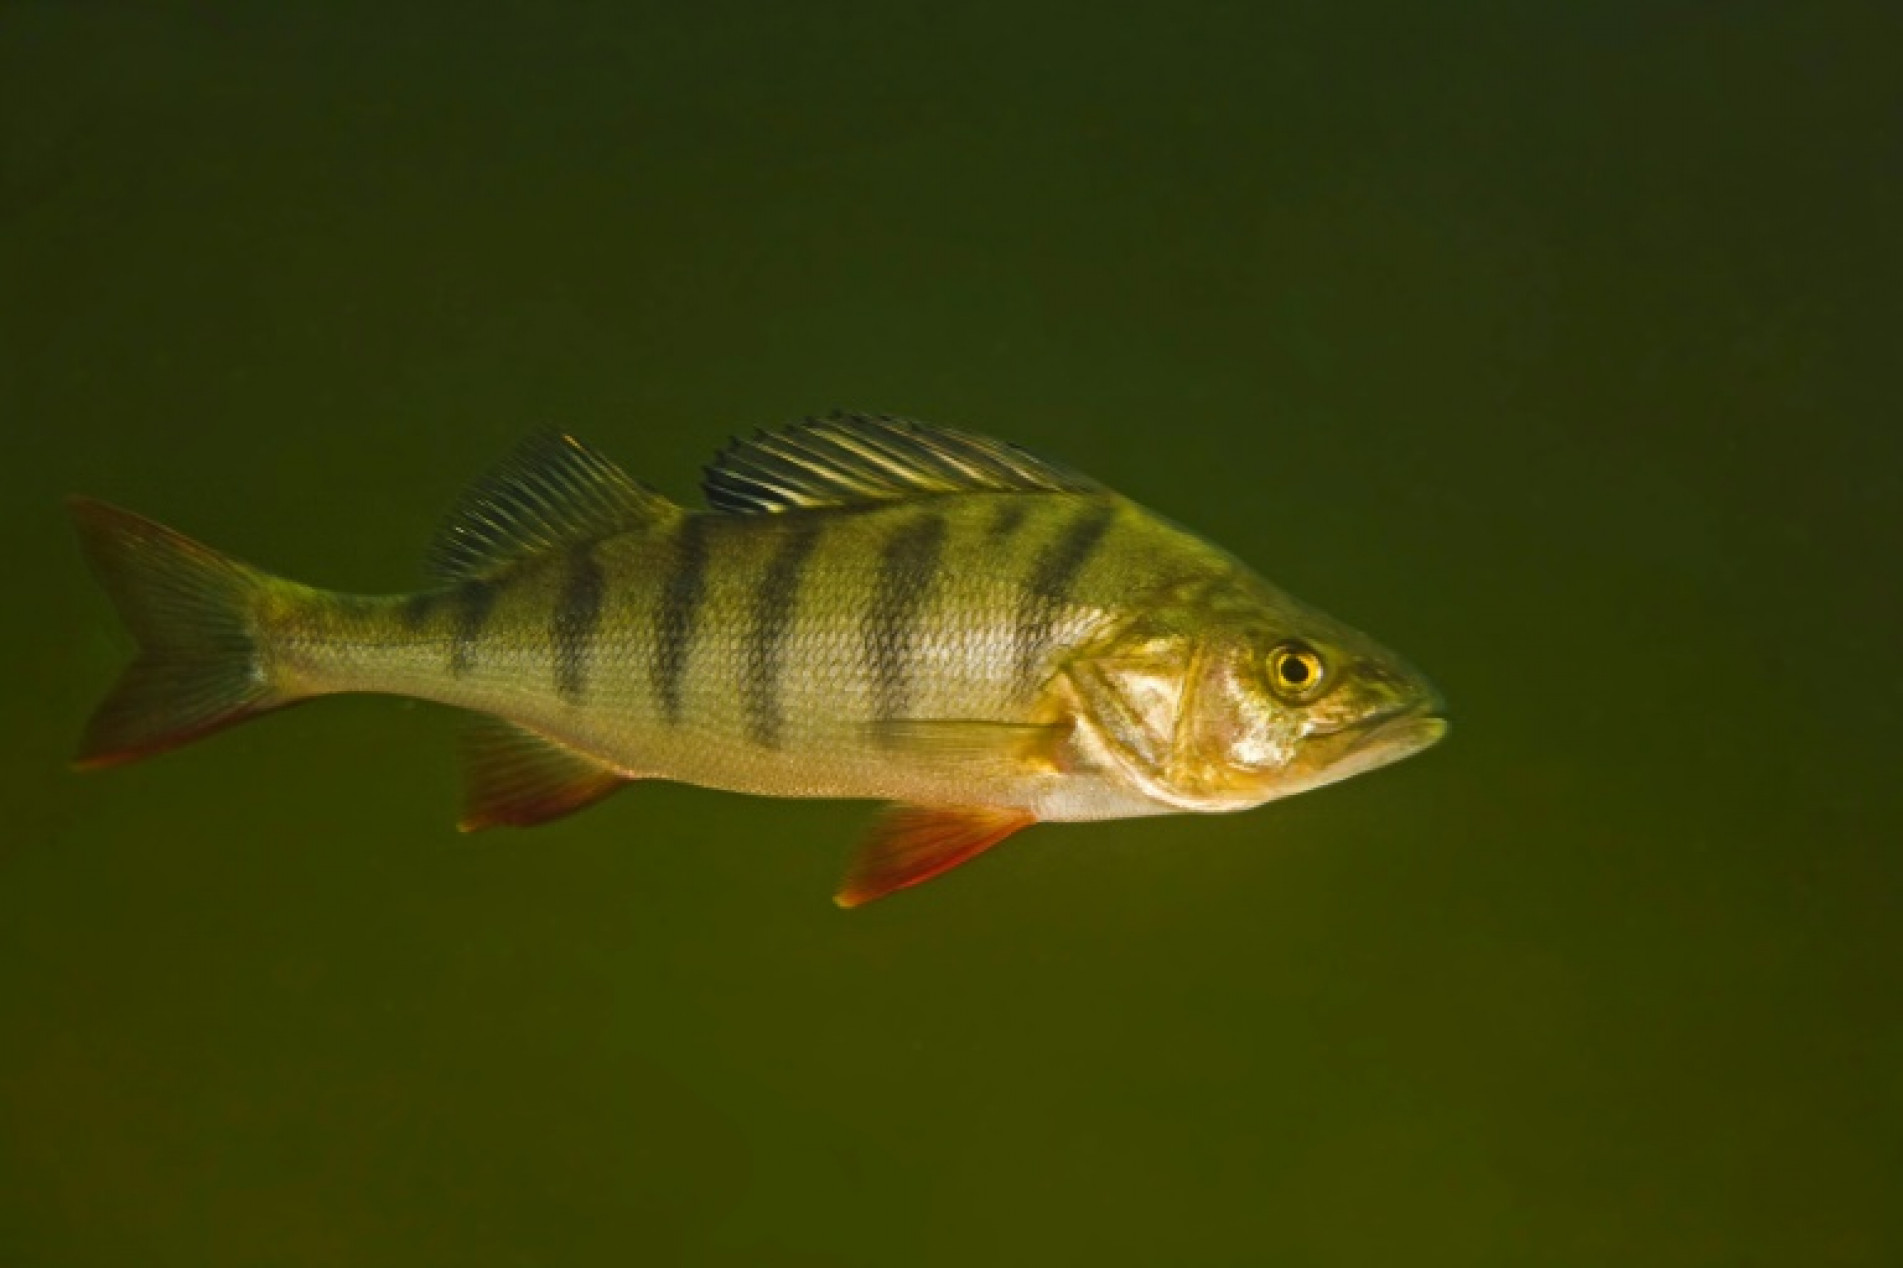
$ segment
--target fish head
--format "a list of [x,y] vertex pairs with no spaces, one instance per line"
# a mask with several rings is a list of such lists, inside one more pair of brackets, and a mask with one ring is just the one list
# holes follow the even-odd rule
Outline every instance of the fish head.
[[1207,812],[1238,810],[1351,777],[1412,755],[1436,743],[1448,730],[1440,694],[1422,674],[1367,636],[1260,583],[1241,595],[1209,596],[1151,611],[1127,627],[1112,643],[1073,665],[1069,675],[1079,699],[1079,731],[1099,758],[1116,768],[1145,795],[1180,809]]

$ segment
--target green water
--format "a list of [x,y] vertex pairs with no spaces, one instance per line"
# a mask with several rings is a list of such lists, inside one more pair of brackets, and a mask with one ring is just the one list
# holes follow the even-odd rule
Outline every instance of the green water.
[[[0,4],[0,522],[9,597],[0,630],[0,1266],[165,1265],[1888,1265],[1903,1263],[1903,513],[1896,365],[1903,325],[1903,19],[1888,5],[866,6],[753,2],[692,6]],[[289,575],[350,589],[408,588],[432,525],[461,485],[533,423],[560,422],[677,496],[728,432],[836,405],[895,411],[999,434],[1071,462],[1209,536],[1424,667],[1452,703],[1450,740],[1403,765],[1251,813],[1036,830],[939,883],[848,915],[827,900],[868,806],[763,801],[657,784],[535,833],[456,836],[455,716],[386,699],[327,700],[146,764],[80,778],[63,762],[127,646],[78,559],[58,499],[79,490],[129,505]]]

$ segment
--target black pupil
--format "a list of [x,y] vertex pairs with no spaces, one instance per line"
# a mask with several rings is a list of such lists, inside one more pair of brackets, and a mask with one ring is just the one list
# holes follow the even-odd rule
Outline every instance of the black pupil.
[[1310,670],[1306,661],[1291,654],[1283,660],[1282,673],[1285,680],[1292,685],[1301,686],[1310,680]]

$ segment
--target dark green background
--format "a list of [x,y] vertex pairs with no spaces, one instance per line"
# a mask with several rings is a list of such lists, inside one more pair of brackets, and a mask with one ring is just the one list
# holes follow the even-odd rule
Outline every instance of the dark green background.
[[[0,4],[0,677],[0,1265],[768,1264],[1879,1265],[1903,1263],[1903,697],[1898,356],[1903,339],[1903,10],[1894,4],[850,5],[740,1],[694,5]],[[943,882],[848,916],[826,901],[866,806],[763,801],[657,784],[539,833],[457,837],[453,715],[380,698],[324,702],[145,765],[81,779],[63,761],[127,647],[78,560],[58,499],[73,490],[118,500],[299,579],[365,590],[410,586],[431,526],[458,488],[532,423],[560,422],[679,496],[728,432],[838,405],[888,410],[993,432],[1070,461],[1209,536],[1421,664],[1448,694],[1457,724],[1444,747],[1378,775],[1248,814],[1037,830]]]

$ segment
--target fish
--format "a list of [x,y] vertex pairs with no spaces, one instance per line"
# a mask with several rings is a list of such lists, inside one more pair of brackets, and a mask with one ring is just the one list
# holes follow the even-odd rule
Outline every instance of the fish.
[[1432,746],[1448,729],[1441,696],[1423,675],[1365,635],[1289,595],[1213,544],[1071,468],[986,436],[886,415],[833,413],[732,439],[702,474],[705,509],[689,509],[651,489],[563,430],[537,429],[466,491],[427,552],[427,584],[403,595],[353,595],[286,580],[101,500],[69,499],[83,554],[139,649],[86,726],[75,765],[94,770],[157,754],[290,704],[337,693],[385,693],[465,709],[463,830],[540,824],[582,809],[637,781],[659,779],[774,797],[873,799],[887,804],[851,860],[834,901],[850,908],[942,875],[1033,824],[1240,811],[1383,766]]

